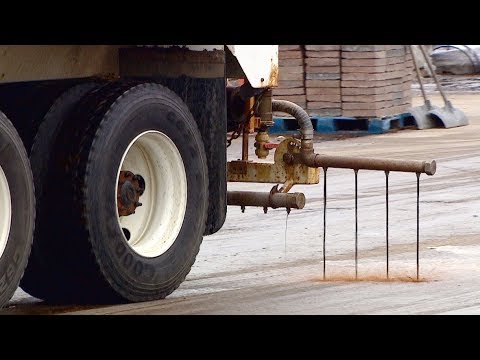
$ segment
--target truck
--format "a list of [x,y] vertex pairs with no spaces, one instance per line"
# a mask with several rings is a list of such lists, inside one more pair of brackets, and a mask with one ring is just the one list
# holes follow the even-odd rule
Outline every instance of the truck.
[[[138,302],[165,298],[183,282],[193,265],[203,238],[220,230],[225,221],[228,205],[291,209],[305,206],[304,194],[289,192],[295,184],[318,184],[320,167],[341,167],[434,174],[435,162],[366,160],[359,161],[315,154],[313,148],[313,128],[308,114],[298,106],[287,101],[272,99],[272,90],[278,83],[278,45],[11,45],[0,47],[0,269],[0,306],[5,305],[19,286],[30,295],[50,302],[85,303]],[[268,132],[275,111],[288,114],[299,121],[300,136],[287,138],[278,145],[269,144]],[[277,184],[268,193],[227,191],[228,181]],[[275,150],[274,163],[254,162],[248,158],[249,134],[256,133],[254,146],[258,157],[264,160],[271,150]],[[227,162],[227,145],[242,135],[242,153],[237,161]]]

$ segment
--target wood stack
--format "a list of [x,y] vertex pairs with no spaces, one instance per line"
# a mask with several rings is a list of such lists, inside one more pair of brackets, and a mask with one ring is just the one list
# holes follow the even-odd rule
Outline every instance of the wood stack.
[[274,97],[279,99],[291,101],[306,109],[306,99],[304,81],[304,70],[303,51],[301,45],[279,45],[279,80],[278,87],[274,89],[273,94]]
[[415,74],[414,65],[412,55],[410,51],[410,47],[407,45],[404,46],[406,52],[405,55],[405,71],[404,80],[402,86],[404,99],[405,111],[407,111],[412,105],[412,84]]
[[342,116],[368,117],[379,117],[406,112],[410,104],[411,68],[407,68],[407,54],[405,45],[342,45],[341,65],[342,71],[341,89],[342,97]]
[[341,95],[341,78],[340,57],[341,45],[305,45],[305,81],[307,105],[306,109],[311,116],[337,116],[341,115],[342,104]]
[[279,45],[279,87],[274,90],[274,97],[291,101],[306,109],[311,116],[320,116],[379,117],[406,112],[411,105],[411,84],[413,72],[413,62],[408,47],[403,45]]

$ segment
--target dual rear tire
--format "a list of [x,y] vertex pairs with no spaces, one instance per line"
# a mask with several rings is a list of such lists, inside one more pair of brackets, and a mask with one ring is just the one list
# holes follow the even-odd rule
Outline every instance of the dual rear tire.
[[[33,296],[53,302],[82,302],[97,303],[127,301],[143,301],[164,298],[176,289],[186,277],[198,253],[205,227],[208,203],[208,173],[205,152],[199,130],[188,108],[176,94],[161,85],[150,83],[110,83],[106,84],[85,84],[74,87],[57,100],[46,116],[35,139],[30,158],[36,186],[37,218],[31,258],[20,286]],[[140,175],[144,182],[140,196],[135,197],[133,182],[126,184],[120,180],[127,173]],[[121,206],[128,204],[133,212],[119,216]],[[131,207],[139,202],[143,205]]]
[[11,298],[18,286],[26,265],[30,252],[32,242],[35,220],[35,199],[32,174],[27,154],[20,138],[14,127],[4,114],[0,112],[0,307],[5,305]]

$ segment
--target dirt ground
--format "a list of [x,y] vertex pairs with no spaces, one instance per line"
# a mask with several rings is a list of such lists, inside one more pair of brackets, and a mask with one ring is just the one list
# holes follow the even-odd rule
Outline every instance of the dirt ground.
[[[349,170],[329,169],[327,178],[328,194],[326,252],[326,282],[322,276],[323,185],[295,186],[293,191],[305,192],[307,203],[303,210],[293,210],[287,218],[286,210],[271,210],[265,215],[262,209],[248,208],[244,214],[237,207],[229,207],[226,224],[220,232],[205,238],[195,264],[185,283],[165,300],[135,304],[85,308],[45,306],[19,290],[2,314],[31,313],[115,314],[480,314],[480,193],[479,189],[480,167],[480,93],[449,93],[452,103],[467,114],[471,125],[452,129],[402,130],[394,133],[315,143],[315,152],[437,161],[437,172],[433,177],[421,175],[420,206],[420,281],[416,282],[416,178],[414,174],[390,173],[390,281],[385,279],[385,175],[381,172],[360,171],[358,176],[359,190],[359,281],[354,281],[354,172]],[[247,184],[229,184],[229,189],[262,191],[271,189],[271,185]],[[229,160],[240,156],[240,143],[238,139],[229,150]],[[431,102],[440,105],[441,99],[435,94]],[[422,103],[421,99],[415,95],[414,106]]]

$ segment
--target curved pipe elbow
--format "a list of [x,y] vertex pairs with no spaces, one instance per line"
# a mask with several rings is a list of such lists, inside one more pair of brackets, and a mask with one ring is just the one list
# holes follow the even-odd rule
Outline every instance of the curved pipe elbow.
[[313,153],[313,126],[310,117],[306,111],[302,108],[296,104],[292,102],[284,100],[278,100],[272,99],[272,112],[282,112],[290,115],[294,117],[297,121],[299,125],[302,138],[301,142],[302,154],[305,156]]

